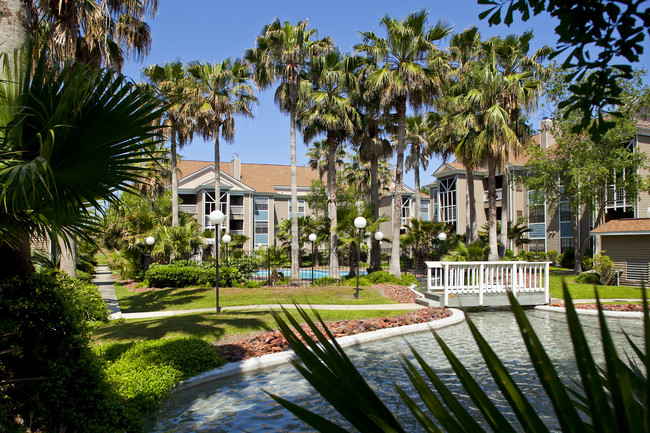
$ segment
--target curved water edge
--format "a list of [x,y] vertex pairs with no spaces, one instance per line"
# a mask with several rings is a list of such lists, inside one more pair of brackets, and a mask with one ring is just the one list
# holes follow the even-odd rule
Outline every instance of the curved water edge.
[[[605,316],[614,318],[623,319],[643,319],[643,312],[617,311],[604,311]],[[566,307],[556,307],[543,305],[541,306],[537,306],[534,308],[541,311],[545,311],[558,313],[562,313],[566,314]],[[584,309],[576,309],[576,313],[579,315],[592,316],[598,316],[599,313],[598,310]]]
[[[252,358],[242,361],[229,363],[221,367],[208,371],[182,382],[174,390],[181,391],[210,381],[223,379],[242,374],[252,373],[267,368],[289,363],[289,361],[296,358],[292,350]],[[462,310],[454,309],[449,309],[452,314],[448,317],[430,322],[384,329],[338,338],[337,341],[341,347],[345,348],[393,337],[440,328],[458,323],[466,319]]]
[[[300,432],[312,430],[270,399],[264,391],[276,394],[332,420],[340,420],[340,415],[329,406],[290,365],[285,364],[248,374],[207,382],[175,393],[164,403],[150,427],[151,432],[221,432],[242,431],[253,432],[282,431]],[[409,354],[411,345],[433,366],[452,391],[472,407],[471,403],[430,332],[426,331],[367,343],[346,349],[346,353],[382,400],[387,404],[409,431],[422,431],[400,400],[392,384],[397,383],[410,395],[416,394],[403,372],[400,362],[402,354]],[[551,430],[558,430],[551,408],[535,376],[513,315],[510,311],[468,313],[488,342],[498,355]],[[569,384],[576,376],[574,357],[568,338],[565,315],[539,310],[527,310],[527,315],[558,371]],[[514,416],[490,377],[465,322],[436,330],[507,417],[514,420]],[[616,343],[622,350],[628,348],[622,328],[637,342],[643,340],[642,321],[607,319]],[[593,348],[598,348],[600,339],[597,317],[580,316],[588,341]],[[597,362],[602,362],[601,351],[593,351]],[[350,428],[344,421],[338,421],[343,427]]]

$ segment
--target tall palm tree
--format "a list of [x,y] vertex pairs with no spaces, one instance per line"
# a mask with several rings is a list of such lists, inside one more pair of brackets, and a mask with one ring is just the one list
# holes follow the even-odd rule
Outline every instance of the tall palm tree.
[[410,151],[405,160],[405,166],[407,170],[413,169],[415,178],[415,191],[416,207],[414,217],[416,220],[420,220],[421,203],[420,178],[420,164],[425,171],[428,165],[428,160],[432,153],[432,149],[429,145],[428,140],[430,133],[423,115],[411,116],[406,119],[406,141],[410,146]]
[[[141,178],[144,163],[150,161],[152,148],[157,142],[158,127],[153,124],[161,112],[160,103],[150,91],[138,88],[123,77],[108,71],[97,71],[78,64],[67,63],[60,69],[54,66],[51,70],[44,53],[37,60],[28,49],[25,54],[12,60],[2,55],[3,75],[6,79],[0,81],[0,198],[3,204],[0,219],[0,278],[33,272],[30,255],[30,236],[69,239],[88,238],[100,229],[100,222],[94,210],[103,208],[100,203],[117,201],[120,191],[134,190],[133,183]],[[33,74],[29,67],[35,63]]]
[[[291,200],[295,207],[298,201],[297,192],[296,144],[295,134],[296,130],[296,109],[301,96],[301,87],[309,89],[310,85],[306,80],[306,72],[311,58],[326,53],[332,49],[333,43],[330,37],[318,39],[316,29],[307,29],[308,20],[298,22],[296,25],[291,25],[288,21],[283,24],[277,19],[265,26],[256,40],[256,47],[246,50],[244,57],[254,68],[253,78],[259,89],[266,89],[277,81],[281,82],[275,92],[275,101],[282,112],[289,113],[290,117],[291,177]],[[299,269],[298,216],[296,211],[291,214],[292,225],[291,264],[292,268],[291,277],[291,284],[299,284],[300,280]]]
[[309,74],[313,87],[307,98],[303,101],[298,121],[302,128],[306,143],[319,134],[326,134],[328,163],[327,174],[327,215],[330,221],[330,252],[329,275],[339,275],[337,225],[337,211],[336,158],[338,149],[342,147],[343,141],[352,135],[360,125],[360,116],[348,96],[348,92],[356,90],[357,84],[355,72],[358,59],[344,56],[337,50],[333,50],[328,53],[311,58]]
[[[451,29],[450,24],[440,21],[432,29],[427,26],[428,13],[424,10],[410,14],[403,20],[392,19],[387,15],[380,21],[386,31],[387,37],[382,39],[372,32],[361,32],[363,42],[355,46],[356,52],[363,53],[371,59],[377,61],[379,67],[368,75],[368,86],[373,90],[378,91],[381,105],[387,109],[395,109],[397,116],[397,155],[394,180],[395,188],[392,219],[393,233],[399,233],[401,222],[403,167],[405,140],[406,109],[408,104],[417,108],[435,92],[436,82],[432,73],[424,64],[431,51],[436,49],[434,43],[447,36]],[[390,272],[399,277],[401,276],[399,239],[396,235],[392,245]]]
[[[313,141],[310,148],[306,154],[308,158],[308,166],[313,169],[318,171],[319,176],[322,180],[323,176],[327,173],[329,161],[328,146],[327,140],[323,139],[319,140]],[[345,164],[345,160],[348,154],[344,147],[339,147],[336,152],[335,159],[335,167],[338,172]]]
[[37,46],[46,48],[50,60],[54,62],[72,60],[80,61],[95,67],[106,66],[121,71],[125,57],[141,59],[147,55],[151,44],[150,26],[144,21],[147,16],[153,18],[158,8],[158,0],[120,0],[108,1],[86,0],[60,0],[58,1],[36,1],[24,2],[32,7],[29,14],[31,34],[36,40]]
[[[220,63],[196,63],[189,66],[188,71],[190,75],[196,82],[197,95],[194,99],[198,106],[194,111],[198,130],[206,139],[211,137],[214,141],[215,191],[215,210],[220,208],[220,147],[219,138],[220,134],[228,142],[233,142],[235,135],[235,116],[253,117],[252,108],[257,101],[252,88],[248,83],[250,75],[245,65],[238,59],[233,61],[229,58]],[[217,233],[218,238],[221,233]]]
[[166,109],[161,119],[168,128],[168,134],[170,142],[172,201],[172,226],[179,225],[178,177],[177,162],[177,147],[181,148],[192,139],[195,128],[193,121],[192,103],[191,98],[193,94],[191,90],[191,83],[188,78],[187,72],[180,61],[175,61],[159,65],[152,65],[145,68],[142,75],[158,90],[165,103]]

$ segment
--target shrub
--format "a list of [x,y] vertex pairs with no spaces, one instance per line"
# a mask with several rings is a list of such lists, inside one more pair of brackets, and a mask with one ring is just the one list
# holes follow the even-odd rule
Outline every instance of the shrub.
[[409,286],[413,284],[419,284],[418,280],[417,279],[414,275],[410,274],[403,274],[401,278],[401,280],[399,284],[403,286]]
[[533,252],[522,250],[517,255],[517,260],[524,261],[534,261],[535,259],[535,253]]
[[504,257],[504,260],[509,261],[513,261],[515,260],[515,256],[514,251],[510,249],[506,249]]
[[97,350],[106,363],[107,380],[124,403],[122,409],[125,413],[133,430],[142,430],[146,416],[153,411],[168,394],[171,388],[179,382],[200,373],[223,365],[225,361],[217,355],[215,348],[205,341],[196,338],[180,337],[160,340],[146,341],[130,344],[111,344]]
[[[156,287],[160,288],[167,287],[211,286],[215,284],[215,270],[196,266],[171,264],[173,265],[152,265],[146,273],[146,277],[152,287]],[[220,280],[222,279],[220,274]]]
[[332,277],[323,277],[317,279],[312,282],[312,286],[335,286],[339,284],[338,280]]
[[400,263],[401,269],[412,269],[414,266],[414,259],[410,257],[402,255],[400,258]]
[[100,362],[89,348],[85,317],[94,315],[86,312],[87,305],[78,305],[87,301],[90,286],[60,274],[44,272],[29,276],[9,279],[0,283],[0,331],[2,347],[14,350],[3,354],[0,381],[13,380],[18,381],[0,387],[0,399],[3,403],[5,418],[0,420],[1,426],[10,426],[9,431],[18,430],[15,423],[21,421],[33,431],[65,431],[69,433],[101,431],[120,431],[121,418],[114,410],[110,391],[103,375]]
[[573,250],[568,250],[561,255],[560,263],[563,268],[567,268],[570,269],[574,268],[575,262],[575,254]]
[[554,250],[551,250],[547,252],[547,259],[553,264],[551,265],[557,266],[560,262],[560,256],[559,252]]
[[96,273],[95,267],[92,262],[86,261],[81,261],[76,264],[77,271],[81,271],[91,275],[92,280],[92,276]]
[[239,272],[242,279],[249,280],[257,268],[257,264],[254,258],[245,256],[245,257],[236,258],[229,260],[229,266],[236,268]]
[[600,276],[601,283],[605,285],[612,285],[615,281],[616,273],[616,269],[615,265],[609,256],[605,255],[605,251],[602,251],[595,256],[593,260],[593,268]]
[[576,278],[576,282],[586,284],[594,284],[596,285],[601,284],[600,277],[597,273],[593,272],[584,272],[586,273],[582,273]]
[[[357,278],[355,277],[350,277],[350,278],[343,280],[342,283],[343,286],[350,286],[355,287],[357,283]],[[374,284],[365,277],[366,276],[360,276],[359,279],[359,286],[370,286]]]
[[258,288],[262,286],[263,284],[262,282],[258,281],[249,280],[249,281],[245,283],[244,287],[247,288]]
[[405,286],[409,286],[413,284],[418,284],[417,278],[410,274],[404,273],[400,279],[389,273],[385,271],[377,271],[371,273],[364,277],[373,284],[393,284]]
[[593,269],[593,258],[588,257],[584,257],[582,260],[582,267],[583,269],[588,271]]
[[92,283],[93,277],[94,276],[90,274],[81,270],[77,269],[76,276],[76,278],[82,282],[87,283]]
[[546,260],[546,253],[544,252],[537,252],[536,254],[535,252],[535,256],[534,260],[540,262],[542,262]]

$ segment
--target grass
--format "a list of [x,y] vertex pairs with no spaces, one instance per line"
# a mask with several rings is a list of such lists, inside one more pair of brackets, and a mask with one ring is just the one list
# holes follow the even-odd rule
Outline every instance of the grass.
[[[220,288],[220,305],[226,307],[231,306],[275,304],[291,304],[295,302],[307,304],[324,304],[328,305],[343,304],[365,305],[370,304],[389,304],[395,302],[381,295],[380,290],[371,286],[361,287],[358,301],[353,298],[355,287],[334,286],[332,287],[266,287],[254,289],[248,288]],[[215,288],[178,288],[158,289],[142,292],[133,292],[119,283],[115,283],[115,289],[121,310],[125,313],[181,310],[215,307]]]
[[595,286],[598,294],[601,299],[610,299],[614,298],[625,299],[640,299],[642,295],[640,287],[618,286],[607,286],[578,283],[575,281],[577,277],[572,275],[572,271],[559,268],[551,268],[549,287],[552,297],[563,299],[562,286],[562,280],[566,281],[571,295],[573,299],[591,299],[595,298],[594,291]]
[[[160,339],[174,337],[197,337],[212,343],[218,343],[225,338],[232,339],[238,339],[253,333],[278,330],[275,323],[269,311],[225,311],[219,314],[192,314],[168,317],[145,319],[114,321],[92,331],[93,345],[101,345],[111,343],[127,343],[144,340]],[[401,310],[349,311],[341,311],[323,310],[318,313],[327,321],[359,319],[368,318],[397,316],[409,312]]]

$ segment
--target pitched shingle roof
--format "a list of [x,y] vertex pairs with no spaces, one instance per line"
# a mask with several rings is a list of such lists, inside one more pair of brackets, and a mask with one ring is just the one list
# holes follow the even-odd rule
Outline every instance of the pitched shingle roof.
[[[291,167],[282,165],[260,164],[241,163],[241,177],[239,180],[256,191],[261,192],[274,192],[274,186],[291,186]],[[181,160],[178,164],[179,172],[179,180],[202,169],[213,165],[212,161]],[[310,187],[312,180],[319,179],[318,172],[312,168],[297,166],[297,185],[300,187]],[[226,174],[232,176],[230,162],[220,162],[221,171]]]
[[616,234],[623,235],[646,234],[650,234],[650,218],[637,218],[633,219],[624,219],[612,220],[590,231],[590,233],[597,235],[612,235]]

